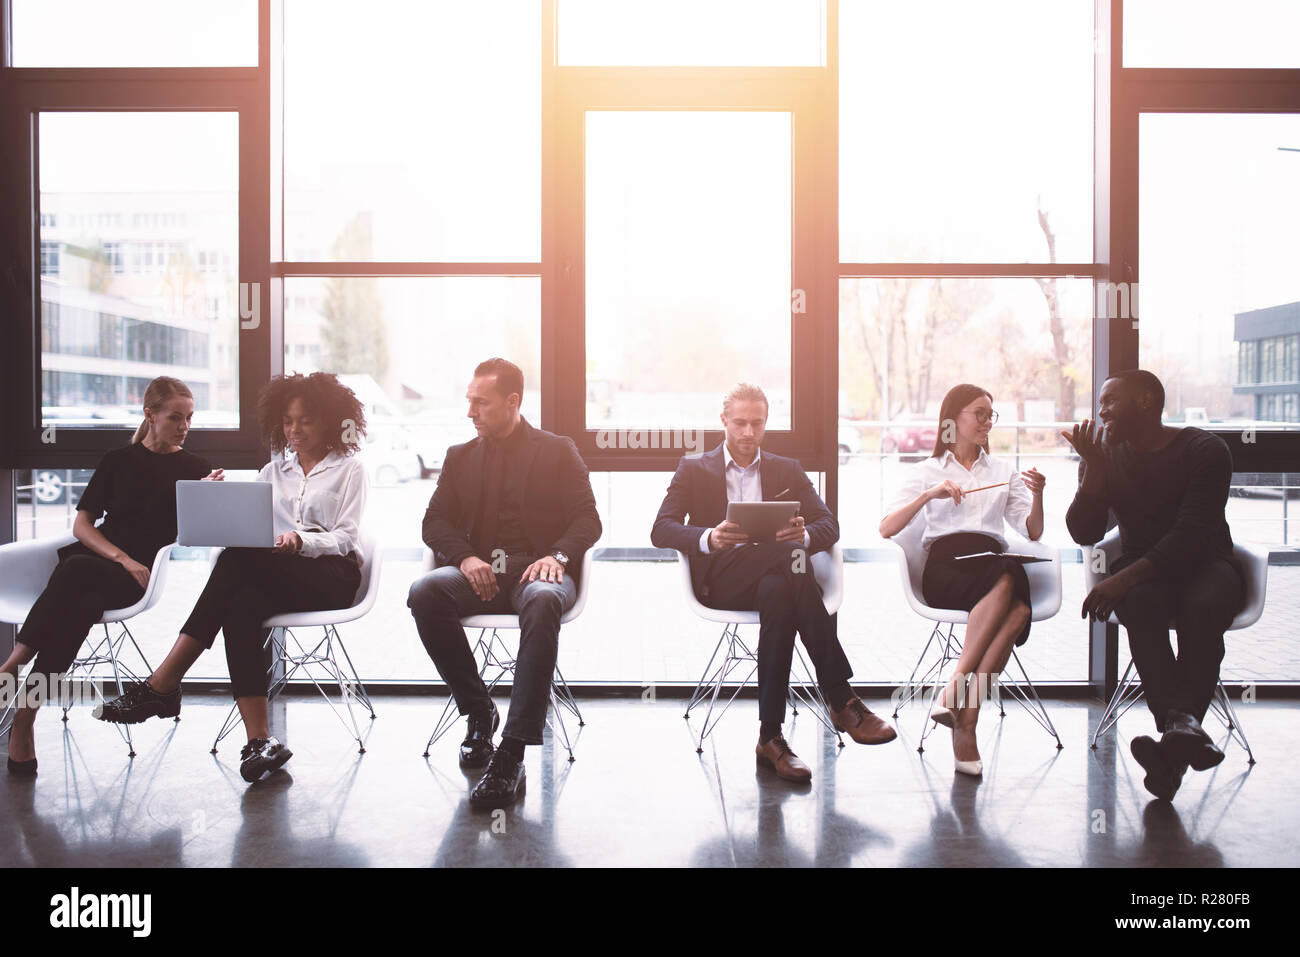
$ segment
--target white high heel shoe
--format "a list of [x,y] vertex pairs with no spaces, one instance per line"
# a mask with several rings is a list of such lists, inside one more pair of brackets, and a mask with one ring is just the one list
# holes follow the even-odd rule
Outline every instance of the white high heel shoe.
[[955,760],[954,762],[956,772],[977,777],[982,775],[982,760],[967,761]]

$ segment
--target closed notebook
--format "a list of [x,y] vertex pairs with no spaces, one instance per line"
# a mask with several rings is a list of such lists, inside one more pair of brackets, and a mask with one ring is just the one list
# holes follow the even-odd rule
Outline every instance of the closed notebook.
[[968,555],[956,556],[954,560],[960,560],[987,557],[996,557],[1009,558],[1023,564],[1029,563],[1046,562],[1052,560],[1047,557],[1008,552],[998,553],[990,551],[979,552]]

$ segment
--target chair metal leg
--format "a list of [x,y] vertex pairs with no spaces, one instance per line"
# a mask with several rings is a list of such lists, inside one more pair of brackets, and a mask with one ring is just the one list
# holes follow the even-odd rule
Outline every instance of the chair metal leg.
[[[1094,735],[1091,747],[1096,749],[1100,737],[1110,731],[1124,714],[1144,696],[1134,663],[1130,660],[1123,677],[1103,712]],[[1252,750],[1236,715],[1225,687],[1220,679],[1210,704],[1210,709],[1223,723],[1231,739],[1237,742],[1246,752],[1249,766],[1256,763]]]
[[[921,652],[912,671],[903,687],[903,693],[896,702],[893,716],[895,720],[899,715],[899,709],[915,698],[920,691],[920,687],[916,684],[916,677],[932,645],[938,642],[943,642],[941,623],[935,622],[929,637]],[[921,684],[925,683],[926,678],[933,670],[933,666],[922,675]]]
[[696,687],[689,700],[686,707],[684,718],[688,718],[692,709],[708,695],[716,677],[716,672],[711,673],[714,662],[728,641],[730,626],[726,626],[723,631],[715,648],[697,683]]
[[[470,653],[480,661],[479,678],[485,681],[489,695],[506,675],[515,676],[517,659],[506,646],[497,629],[482,628]],[[557,664],[551,684],[549,711],[556,715],[553,723],[548,712],[547,723],[554,733],[557,725],[564,746],[568,752],[570,762],[575,761],[569,737],[560,712],[561,708],[568,710],[577,718],[580,728],[586,725],[574,695],[563,676]],[[423,757],[429,757],[431,748],[460,718],[453,699],[449,699],[425,747]],[[487,673],[489,668],[495,672],[488,681]]]
[[1226,689],[1221,680],[1217,686],[1215,698],[1210,705],[1224,722],[1231,737],[1239,743],[1247,753],[1249,766],[1256,763],[1250,746],[1239,721],[1236,716]]
[[1135,687],[1134,676],[1134,664],[1131,659],[1100,717],[1091,745],[1091,749],[1096,749],[1101,736],[1108,732],[1129,708],[1141,698],[1140,687]]
[[[696,749],[696,753],[703,753],[703,743],[757,670],[757,659],[738,637],[738,625],[731,623],[726,626],[727,644],[722,662],[717,672],[699,741]],[[753,666],[747,675],[733,691],[716,717],[713,716],[723,685],[733,670],[751,661]]]
[[[282,663],[282,674],[268,686],[267,701],[273,700],[300,671],[320,694],[358,745],[359,753],[365,753],[363,736],[353,710],[353,699],[363,704],[370,713],[371,720],[375,717],[373,705],[334,625],[324,625],[320,639],[309,650],[299,639],[292,629],[283,627],[269,629],[263,647],[271,650],[273,659]],[[228,714],[210,752],[216,753],[218,744],[236,727],[237,705]],[[313,669],[322,671],[328,682],[338,687],[340,710]],[[349,669],[346,673],[339,663],[336,645]]]
[[844,748],[845,744],[839,730],[835,726],[828,706],[813,673],[800,648],[796,645],[795,650],[798,663],[802,668],[807,680],[799,679],[793,674],[788,686],[793,696],[802,698],[820,723],[836,737],[838,748]]
[[[1057,750],[1061,750],[1063,746],[1053,723],[1034,686],[1016,652],[1013,647],[1012,659],[1020,673],[1020,680],[1012,674],[1008,689],[1014,698],[1056,741]],[[999,690],[1004,686],[1005,682],[998,682],[997,686]],[[1021,679],[1027,689],[1020,687]]]

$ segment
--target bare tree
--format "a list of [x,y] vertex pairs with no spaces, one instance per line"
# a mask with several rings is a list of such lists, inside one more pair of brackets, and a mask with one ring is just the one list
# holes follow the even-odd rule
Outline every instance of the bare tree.
[[[1054,365],[1057,382],[1057,395],[1055,407],[1055,416],[1058,421],[1073,420],[1076,397],[1076,384],[1073,373],[1073,358],[1061,311],[1058,286],[1056,277],[1036,277],[1036,281],[1047,303],[1049,328],[1052,336]],[[1048,247],[1048,262],[1056,263],[1056,239],[1048,218],[1048,214],[1042,207],[1040,196],[1036,215]]]

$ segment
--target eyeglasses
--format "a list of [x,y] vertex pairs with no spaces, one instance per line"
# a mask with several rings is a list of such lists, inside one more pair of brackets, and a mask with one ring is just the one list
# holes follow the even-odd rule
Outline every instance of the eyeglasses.
[[996,411],[988,412],[981,410],[963,410],[963,414],[970,414],[974,415],[978,424],[983,424],[987,423],[994,424],[998,421],[999,415]]

